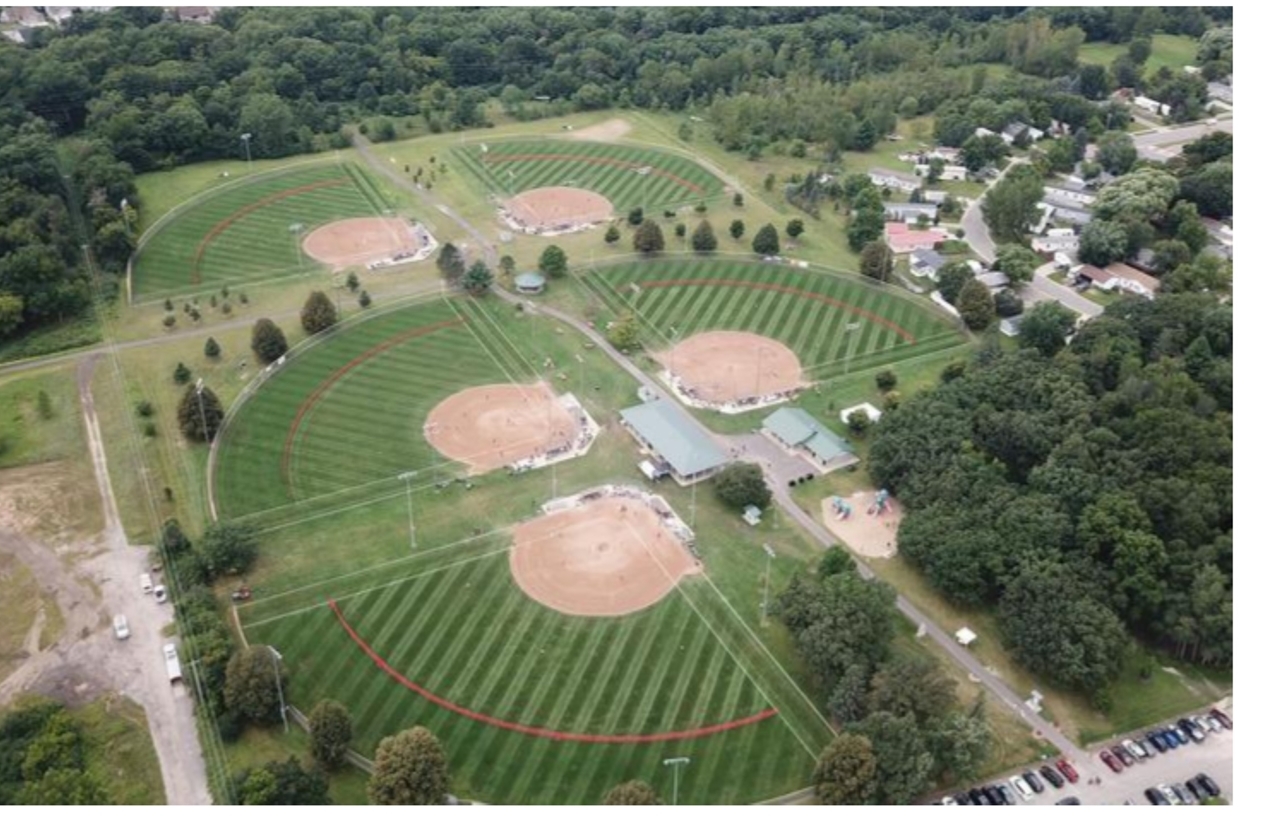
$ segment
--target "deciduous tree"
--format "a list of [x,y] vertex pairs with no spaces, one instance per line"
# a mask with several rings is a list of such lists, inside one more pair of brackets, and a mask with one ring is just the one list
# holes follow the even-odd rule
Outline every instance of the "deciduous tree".
[[875,798],[877,764],[872,745],[866,737],[852,734],[840,734],[826,747],[819,758],[814,773],[814,793],[819,802],[826,805],[862,805],[877,804]]
[[637,780],[633,780],[619,784],[611,789],[602,800],[601,804],[611,806],[650,806],[663,804],[652,787],[648,783]]
[[351,741],[353,732],[351,716],[345,706],[333,700],[325,699],[317,703],[311,710],[308,717],[310,732],[310,749],[312,757],[323,767],[333,769],[341,766]]
[[976,280],[969,280],[961,289],[956,303],[956,307],[967,327],[976,331],[981,331],[991,324],[996,318],[994,301],[989,289],[982,283]]
[[713,487],[718,498],[728,506],[736,511],[740,511],[748,505],[754,505],[762,509],[767,508],[771,500],[771,493],[765,480],[762,468],[757,464],[735,462],[727,467],[713,478]]
[[379,743],[368,787],[368,795],[371,803],[385,805],[444,805],[449,785],[449,775],[445,753],[438,739],[427,729],[415,726],[394,736],[385,738]]
[[859,261],[859,271],[864,275],[880,281],[887,281],[892,277],[894,262],[893,252],[887,243],[881,240],[875,240],[865,245],[860,254]]
[[1024,316],[1019,326],[1018,343],[1022,348],[1032,348],[1047,356],[1053,356],[1066,345],[1066,340],[1074,329],[1076,321],[1075,313],[1055,301],[1046,301],[1034,305]]
[[550,245],[543,250],[538,261],[538,270],[549,278],[556,279],[562,278],[568,272],[568,258],[563,249],[556,245]]
[[276,681],[278,669],[281,687],[287,685],[288,676],[283,665],[278,665],[270,649],[266,645],[254,644],[235,653],[227,666],[226,679],[223,695],[228,711],[246,721],[264,724],[276,721],[280,715],[280,704]]

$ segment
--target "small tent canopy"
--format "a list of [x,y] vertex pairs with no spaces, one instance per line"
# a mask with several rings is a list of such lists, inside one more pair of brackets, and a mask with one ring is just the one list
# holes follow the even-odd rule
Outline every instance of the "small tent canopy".
[[956,638],[958,643],[963,646],[968,646],[977,639],[977,635],[973,631],[966,627],[959,629],[956,633]]

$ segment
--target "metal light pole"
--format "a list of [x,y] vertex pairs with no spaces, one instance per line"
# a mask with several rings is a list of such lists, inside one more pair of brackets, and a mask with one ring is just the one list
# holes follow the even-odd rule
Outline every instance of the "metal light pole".
[[299,238],[301,234],[306,228],[305,224],[299,222],[295,222],[289,226],[289,230],[293,236],[295,245],[296,265],[301,268],[300,247],[300,242]]
[[203,379],[199,378],[196,384],[196,391],[198,399],[198,405],[201,417],[203,438],[206,444],[210,441],[207,427],[207,423],[202,395],[204,390]]
[[767,556],[764,592],[764,598],[761,605],[761,623],[762,627],[767,625],[767,620],[769,601],[770,573],[772,561],[776,558],[776,553],[772,547],[766,543],[763,548]]
[[[583,395],[585,386],[584,383],[584,372],[585,360],[581,354],[575,354],[575,358],[579,365],[580,370],[579,387],[579,393]],[[582,398],[585,399],[585,394]]]
[[246,154],[246,159],[250,172],[252,168],[252,164],[250,142],[253,134],[248,132],[240,134],[240,138],[244,145]]
[[844,374],[848,375],[851,352],[852,333],[860,328],[860,323],[847,323],[845,328],[847,337],[846,348],[845,367]]
[[409,527],[411,538],[411,548],[416,549],[416,529],[412,505],[411,486],[411,479],[417,475],[417,471],[410,471],[399,474],[398,478],[404,482],[406,486],[406,496],[408,508],[408,515]]
[[678,805],[678,788],[679,770],[682,765],[687,765],[691,760],[687,757],[675,757],[663,759],[663,766],[674,767],[674,777],[673,798],[672,805]]
[[280,710],[285,732],[287,735],[289,728],[287,714],[287,709],[283,693],[279,667],[283,658],[279,651],[272,646],[267,646],[273,657],[273,666],[275,670],[275,676],[280,706]]

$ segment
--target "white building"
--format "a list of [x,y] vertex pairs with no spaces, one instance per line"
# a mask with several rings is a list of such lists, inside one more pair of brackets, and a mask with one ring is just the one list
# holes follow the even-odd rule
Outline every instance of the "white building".
[[[967,180],[968,174],[968,169],[962,165],[946,164],[943,167],[938,178],[943,181],[963,181]],[[915,166],[915,174],[920,177],[928,177],[931,167],[927,164],[919,164]]]
[[921,180],[914,175],[903,172],[881,168],[873,168],[867,173],[873,184],[878,187],[885,187],[910,192],[920,188],[922,184]]
[[1154,99],[1143,96],[1135,96],[1132,103],[1137,107],[1147,111],[1153,113],[1163,116],[1168,115],[1170,109],[1168,105],[1161,103]]

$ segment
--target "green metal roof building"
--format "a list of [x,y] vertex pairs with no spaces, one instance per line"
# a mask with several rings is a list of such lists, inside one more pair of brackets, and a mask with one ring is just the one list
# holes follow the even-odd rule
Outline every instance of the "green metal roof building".
[[728,462],[728,458],[711,436],[667,399],[661,399],[621,410],[621,416],[624,424],[638,441],[655,456],[664,462],[678,482],[687,484],[714,474]]
[[806,453],[823,466],[829,467],[858,461],[851,446],[843,439],[802,409],[788,406],[778,409],[763,421],[763,429],[786,448]]

